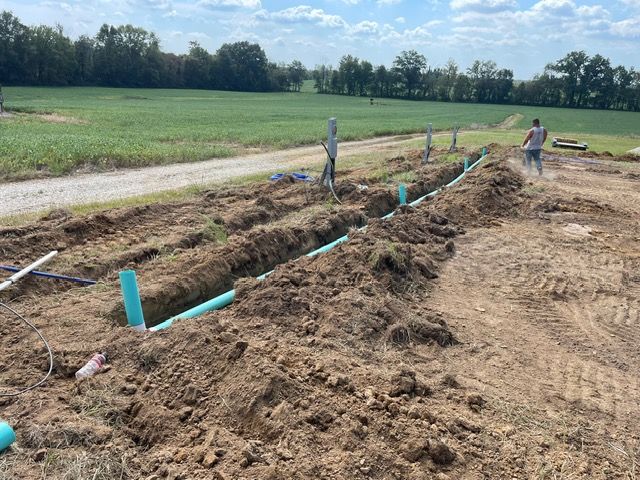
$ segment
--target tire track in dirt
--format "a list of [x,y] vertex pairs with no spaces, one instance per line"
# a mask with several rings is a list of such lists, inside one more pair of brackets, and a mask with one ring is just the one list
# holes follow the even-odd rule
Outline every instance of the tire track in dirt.
[[[457,316],[464,318],[466,336],[461,341],[489,342],[496,368],[484,373],[490,377],[485,379],[479,366],[465,366],[463,358],[455,358],[463,363],[459,368],[460,375],[467,375],[470,367],[475,373],[474,380],[486,386],[492,385],[491,391],[503,398],[506,394],[517,395],[511,400],[526,399],[530,402],[550,402],[558,415],[568,406],[580,410],[592,410],[618,423],[627,422],[630,408],[629,391],[639,392],[637,380],[632,375],[633,369],[620,369],[608,358],[600,359],[600,352],[605,346],[601,340],[602,334],[575,324],[578,316],[569,316],[555,306],[553,298],[546,304],[539,299],[521,298],[527,295],[527,288],[517,282],[511,285],[512,291],[503,298],[491,289],[479,286],[487,279],[502,273],[495,271],[498,262],[492,257],[505,259],[507,248],[498,248],[494,254],[486,254],[504,235],[490,236],[486,242],[472,246],[458,242],[459,252],[465,252],[465,264],[469,257],[479,256],[470,268],[460,268],[460,274],[452,273],[455,261],[443,271],[433,298],[435,307],[444,310],[453,306],[439,298],[440,284],[456,276],[468,286],[465,299],[470,306],[456,305]],[[452,288],[448,286],[442,293],[444,298],[452,294]],[[474,312],[475,305],[482,305],[483,313]],[[460,328],[459,321],[450,321],[450,325]],[[477,327],[469,331],[469,325],[475,322]],[[614,349],[612,353],[617,355],[620,350]],[[603,340],[610,340],[608,333]],[[502,277],[508,280],[509,274]]]
[[[588,457],[618,462],[625,469],[625,459],[616,455],[609,445],[616,442],[625,445],[640,433],[636,399],[640,394],[638,345],[640,341],[638,254],[637,196],[633,182],[615,179],[616,190],[612,191],[603,186],[602,177],[576,169],[551,170],[548,178],[534,179],[534,200],[527,215],[509,219],[497,228],[473,230],[456,242],[458,255],[444,267],[429,300],[435,308],[442,311],[471,355],[449,352],[449,365],[456,365],[452,372],[484,393],[498,413],[525,426],[515,436],[526,436],[526,431],[549,435],[570,450],[563,457],[572,465],[580,465]],[[561,209],[538,209],[539,196],[560,203]],[[576,235],[566,226],[572,223],[593,229],[588,236]],[[574,478],[608,478],[586,470]],[[550,471],[561,472],[563,468],[546,465]],[[463,300],[451,300],[464,291]]]

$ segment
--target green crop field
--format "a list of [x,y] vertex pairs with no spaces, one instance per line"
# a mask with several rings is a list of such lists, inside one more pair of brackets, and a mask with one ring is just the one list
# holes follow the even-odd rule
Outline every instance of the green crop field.
[[514,113],[524,115],[512,128],[513,137],[519,136],[537,115],[552,134],[589,135],[595,149],[598,144],[617,154],[640,144],[640,113],[539,108],[514,106],[416,102],[386,99],[372,106],[367,98],[320,95],[306,92],[257,94],[213,91],[88,88],[4,88],[7,106],[14,116],[0,119],[0,177],[7,178],[32,175],[36,171],[57,175],[88,167],[94,168],[131,167],[162,163],[192,161],[238,154],[250,148],[272,149],[319,142],[326,134],[326,119],[333,115],[339,119],[339,140],[351,140],[383,135],[421,132],[430,121],[436,130],[446,130],[456,123],[464,128],[498,124]]

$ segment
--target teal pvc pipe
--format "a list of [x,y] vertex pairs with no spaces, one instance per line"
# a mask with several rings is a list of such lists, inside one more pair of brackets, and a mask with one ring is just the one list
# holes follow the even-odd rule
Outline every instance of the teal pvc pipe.
[[0,422],[0,452],[1,452],[10,446],[16,439],[15,433],[9,424],[5,422]]
[[485,157],[487,155],[488,151],[487,152],[487,147],[483,147],[482,152],[482,157]]
[[404,184],[400,184],[399,187],[399,199],[400,205],[406,205],[407,203],[407,194],[406,187]]
[[466,172],[468,170],[469,166],[469,158],[465,157],[464,160],[464,171]]
[[[235,290],[231,290],[216,297],[206,302],[169,319],[151,328],[150,331],[159,331],[168,328],[177,320],[187,318],[193,318],[201,315],[209,311],[218,310],[227,306],[233,302],[235,298]],[[328,252],[336,246],[349,240],[348,234],[336,240],[307,254],[306,257],[313,257],[319,254]],[[442,187],[410,203],[410,206],[415,207],[427,198],[435,196],[442,191]],[[461,175],[445,186],[449,187],[457,183],[467,174],[464,171]],[[469,171],[479,164],[487,155],[483,155],[479,160],[469,167]],[[263,280],[273,272],[273,270],[256,277],[259,280]],[[388,219],[395,215],[395,211],[383,216],[382,219]],[[366,225],[358,229],[362,231],[366,230]]]
[[176,320],[197,317],[209,311],[222,309],[230,304],[234,301],[236,292],[235,289],[224,293],[208,301],[171,318],[164,322],[151,328],[152,331],[162,330],[168,328]]
[[127,317],[128,325],[133,328],[139,330],[145,330],[146,328],[144,318],[135,271],[131,270],[121,271],[119,275],[124,304]]
[[343,235],[345,236],[341,237],[334,241],[309,253],[305,255],[308,257],[312,257],[317,255],[323,253],[327,252],[332,249],[336,246],[349,240],[348,235]]
[[261,275],[257,277],[255,278],[260,281],[264,280],[275,271],[273,270],[270,271]]

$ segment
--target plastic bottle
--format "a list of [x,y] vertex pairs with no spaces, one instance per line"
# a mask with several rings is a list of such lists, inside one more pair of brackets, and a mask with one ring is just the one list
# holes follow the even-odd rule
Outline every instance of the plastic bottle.
[[96,353],[81,369],[77,371],[75,375],[77,379],[81,379],[93,376],[96,373],[103,368],[107,360],[106,353]]

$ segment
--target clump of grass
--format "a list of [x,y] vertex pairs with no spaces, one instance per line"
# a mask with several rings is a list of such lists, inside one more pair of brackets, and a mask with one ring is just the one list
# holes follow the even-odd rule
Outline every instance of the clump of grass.
[[368,259],[371,268],[377,271],[388,270],[400,273],[406,273],[409,269],[409,259],[405,253],[400,251],[397,244],[386,240],[383,245],[379,246],[371,253]]
[[392,180],[399,183],[412,183],[416,181],[417,179],[417,175],[415,171],[407,171],[405,172],[401,172],[393,174],[391,177]]
[[385,163],[374,170],[373,171],[370,178],[375,181],[382,183],[389,183],[391,176],[388,166]]
[[83,451],[82,452],[73,454],[59,454],[55,452],[48,453],[42,466],[42,478],[50,478],[48,475],[55,473],[55,477],[67,480],[84,480],[88,479],[97,480],[102,480],[125,479],[131,478],[131,472],[127,464],[127,460],[126,456],[122,456],[116,452],[102,452],[95,455],[91,455]]
[[228,240],[228,235],[223,225],[215,220],[205,216],[205,225],[202,230],[202,233],[205,240],[211,241],[216,243],[225,244]]
[[94,383],[86,382],[82,387],[82,391],[74,397],[71,403],[72,408],[84,417],[92,417],[98,419],[106,425],[116,428],[122,427],[124,423],[123,416],[123,409],[117,405],[117,394],[116,387],[109,383]]

